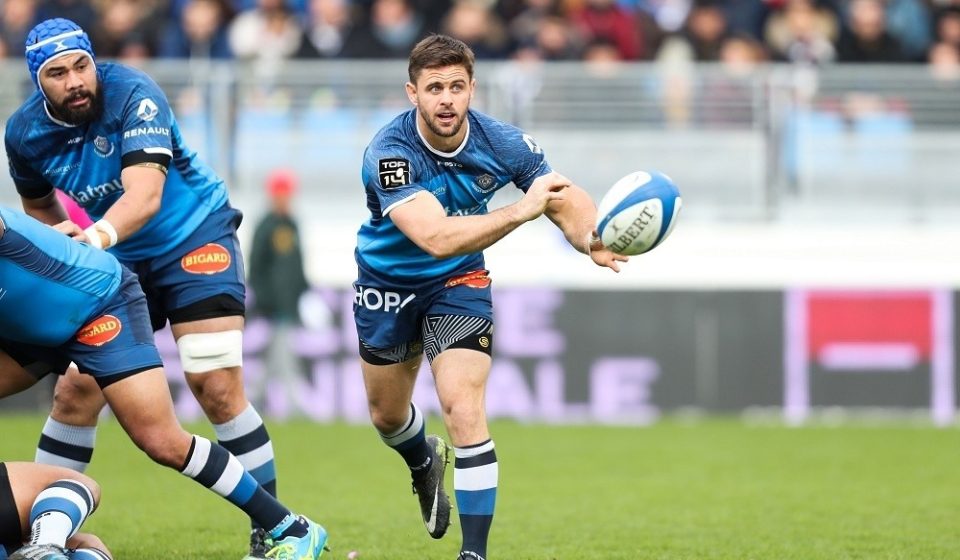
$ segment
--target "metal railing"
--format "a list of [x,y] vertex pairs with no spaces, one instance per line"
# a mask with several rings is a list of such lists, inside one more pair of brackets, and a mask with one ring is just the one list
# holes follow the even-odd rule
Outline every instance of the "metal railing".
[[[477,68],[476,108],[514,123],[536,137],[554,166],[599,197],[614,180],[636,168],[657,168],[672,175],[685,192],[687,219],[722,220],[858,219],[873,219],[879,212],[910,221],[938,221],[954,215],[960,204],[960,77],[918,66],[834,66],[818,69],[773,65],[736,69],[718,65],[661,66],[650,64],[624,65],[481,63]],[[365,61],[291,62],[268,68],[219,63],[156,61],[143,67],[168,93],[189,144],[228,180],[236,196],[257,192],[264,176],[275,166],[293,167],[304,179],[304,201],[338,213],[341,207],[355,207],[362,196],[358,178],[363,148],[378,128],[409,105],[404,92],[406,63]],[[24,66],[16,61],[0,65],[6,80],[0,86],[0,116],[9,115],[32,89]],[[8,176],[0,176],[0,201],[10,201],[13,190]]]

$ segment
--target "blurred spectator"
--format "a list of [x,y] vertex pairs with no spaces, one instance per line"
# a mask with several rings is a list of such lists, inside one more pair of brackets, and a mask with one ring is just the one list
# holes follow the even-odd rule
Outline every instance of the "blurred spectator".
[[98,15],[94,9],[92,3],[88,0],[43,0],[38,4],[37,18],[37,22],[56,17],[60,17],[68,19],[75,22],[83,29],[94,29],[98,23]]
[[443,22],[442,31],[447,34],[463,41],[472,48],[477,59],[491,59],[504,58],[510,50],[509,38],[502,22],[496,14],[489,8],[489,3],[482,0],[459,0],[454,5]]
[[232,9],[226,0],[189,0],[181,12],[179,22],[170,22],[159,48],[158,56],[174,58],[213,59],[227,59],[233,57],[228,40],[228,25],[232,15]]
[[886,9],[886,16],[888,31],[899,42],[904,59],[910,61],[923,61],[932,42],[933,36],[931,23],[932,17],[930,9],[925,0],[887,0]]
[[303,267],[303,260],[298,226],[291,212],[292,202],[298,187],[298,179],[291,170],[281,168],[271,172],[264,183],[270,203],[270,211],[262,217],[255,229],[250,260],[250,284],[256,294],[255,313],[275,321],[293,323],[298,320],[297,304],[301,295],[308,287]]
[[428,33],[423,17],[414,10],[409,0],[373,0],[367,19],[352,29],[348,35],[341,56],[348,58],[379,59],[406,59],[413,45]]
[[247,60],[256,59],[269,64],[290,57],[298,47],[302,29],[294,15],[287,6],[284,0],[257,0],[257,8],[239,14],[229,26],[228,37],[231,49],[237,58]]
[[722,5],[727,23],[727,29],[728,33],[737,35],[742,37],[747,36],[753,37],[759,40],[763,35],[763,29],[772,10],[779,7],[788,2],[783,0],[723,0]]
[[154,27],[157,23],[157,16],[151,4],[137,0],[108,0],[101,8],[101,16],[91,35],[94,50],[99,58],[122,58],[126,61],[146,58],[152,55],[151,40],[156,31]]
[[685,27],[684,37],[691,47],[695,61],[717,61],[720,57],[720,50],[727,33],[727,23],[725,14],[719,5],[705,2],[697,5],[690,11]]
[[936,41],[946,43],[960,49],[960,6],[957,7],[945,9],[937,13],[935,20],[936,36]]
[[813,0],[789,0],[783,10],[770,16],[765,27],[764,36],[774,55],[777,59],[795,63],[801,63],[817,65],[832,62],[837,55],[833,44],[838,34],[838,21],[830,11],[816,6]]
[[900,44],[887,30],[886,17],[882,0],[852,0],[849,5],[849,19],[847,28],[842,32],[837,47],[838,61],[843,62],[866,63],[882,63],[899,62],[903,60]]
[[346,37],[352,25],[352,15],[348,0],[310,0],[308,7],[308,19],[302,35],[300,44],[295,54],[297,58],[333,58],[339,56],[343,48]]
[[[297,179],[291,170],[277,169],[270,174],[266,181],[266,189],[271,205],[270,211],[260,220],[255,229],[249,260],[249,283],[254,295],[253,314],[266,318],[271,323],[271,338],[267,349],[265,382],[272,377],[279,380],[290,398],[297,387],[302,374],[300,364],[291,347],[295,328],[300,325],[299,306],[300,298],[308,289],[303,263],[301,240],[297,223],[291,213],[291,203],[297,188]],[[262,396],[264,386],[250,390],[256,396]]]
[[518,11],[507,19],[508,30],[515,45],[526,47],[532,47],[536,42],[536,37],[545,19],[551,17],[559,16],[560,13],[557,0],[523,0],[522,5],[518,6]]
[[697,105],[700,109],[699,122],[710,127],[726,127],[751,128],[756,124],[755,107],[755,72],[758,65],[767,59],[766,51],[763,45],[747,34],[740,34],[725,38],[720,49],[720,61],[722,65],[722,72],[717,73],[709,72],[704,77],[705,82],[700,90],[702,97]]
[[553,61],[572,60],[577,60],[581,58],[583,45],[579,37],[573,30],[567,20],[558,16],[551,16],[543,19],[535,37],[535,41],[533,45],[533,52],[543,60]]
[[253,61],[255,73],[265,86],[270,86],[281,66],[280,62],[293,56],[301,44],[302,27],[294,14],[286,5],[284,0],[257,0],[257,8],[239,14],[228,27],[228,39],[231,50],[237,59]]
[[940,42],[933,45],[929,50],[928,57],[931,73],[935,79],[941,82],[956,82],[960,81],[960,50],[953,45],[945,42]]
[[4,42],[5,50],[8,56],[23,56],[27,34],[37,21],[35,0],[4,0],[2,6],[2,19],[0,19],[0,35]]
[[586,0],[583,4],[571,11],[570,17],[587,41],[602,40],[614,46],[622,60],[639,60],[647,55],[643,50],[644,42],[640,35],[641,28],[637,19],[624,9],[616,4],[616,0]]
[[680,32],[687,21],[693,4],[693,0],[638,0],[638,8],[648,14],[665,33],[675,33]]

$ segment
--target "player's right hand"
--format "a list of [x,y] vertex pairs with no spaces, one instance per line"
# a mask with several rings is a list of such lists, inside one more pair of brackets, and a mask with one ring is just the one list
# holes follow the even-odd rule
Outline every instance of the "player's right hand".
[[571,180],[556,172],[552,172],[536,178],[523,197],[516,204],[522,218],[527,221],[532,220],[543,214],[550,202],[563,200],[565,196],[563,191],[572,184]]
[[79,241],[87,241],[86,236],[82,228],[70,220],[67,220],[52,226],[55,230]]

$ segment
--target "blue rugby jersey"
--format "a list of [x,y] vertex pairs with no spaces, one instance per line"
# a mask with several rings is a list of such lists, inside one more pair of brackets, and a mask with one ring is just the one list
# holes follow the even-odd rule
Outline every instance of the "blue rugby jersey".
[[496,191],[512,183],[525,192],[536,178],[552,171],[540,147],[519,129],[474,110],[469,110],[465,126],[470,126],[463,144],[455,152],[443,153],[429,146],[418,131],[416,108],[400,115],[378,132],[365,151],[362,172],[370,218],[359,228],[356,255],[358,266],[402,283],[416,283],[435,278],[444,278],[456,273],[485,268],[482,252],[442,259],[436,259],[421,249],[401,232],[389,218],[389,211],[422,190],[430,191],[441,203],[449,216],[477,215],[488,213],[488,204]]
[[40,198],[57,187],[82,206],[95,221],[122,195],[121,168],[139,154],[165,154],[171,156],[160,209],[138,232],[109,250],[124,261],[136,261],[165,254],[192,233],[209,214],[227,203],[227,192],[222,180],[185,145],[175,117],[163,92],[153,80],[141,71],[120,64],[102,63],[97,66],[99,93],[103,100],[103,113],[96,121],[84,125],[72,126],[54,119],[48,112],[42,95],[38,90],[9,118],[5,135],[5,144],[12,177],[20,194],[27,198]]
[[3,222],[4,230],[0,239],[0,336],[6,339],[44,346],[58,346],[65,342],[90,321],[119,290],[122,268],[116,258],[109,254],[73,240],[23,213],[0,206],[0,218]]

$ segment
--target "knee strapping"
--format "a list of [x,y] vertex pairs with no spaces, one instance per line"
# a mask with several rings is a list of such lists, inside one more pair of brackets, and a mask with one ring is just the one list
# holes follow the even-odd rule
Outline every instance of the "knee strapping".
[[177,342],[183,370],[190,373],[204,373],[219,369],[242,366],[242,330],[231,330],[214,333],[198,333],[183,335]]

